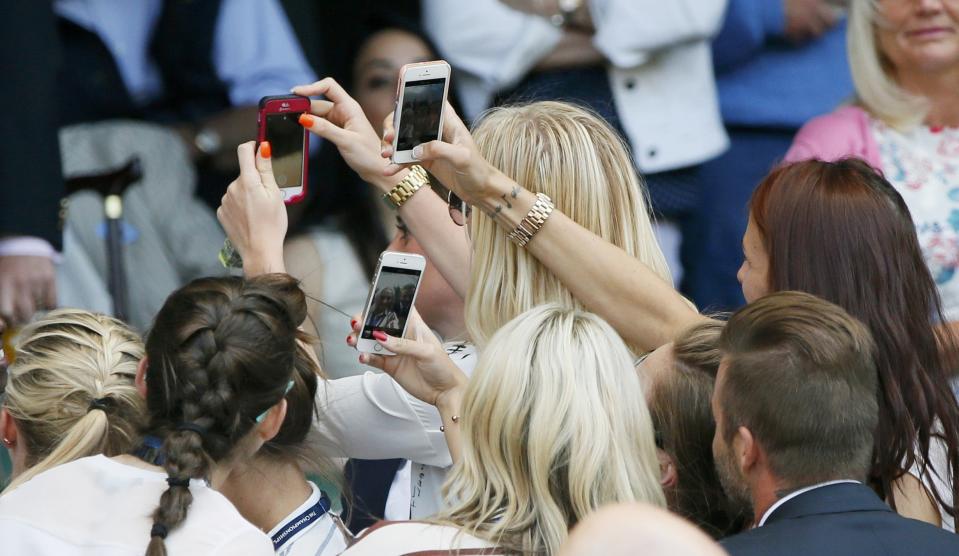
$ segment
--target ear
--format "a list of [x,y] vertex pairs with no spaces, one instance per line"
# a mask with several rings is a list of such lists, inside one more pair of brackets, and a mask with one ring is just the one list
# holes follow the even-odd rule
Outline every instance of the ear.
[[3,407],[0,411],[0,436],[2,436],[3,445],[8,449],[12,449],[17,444],[19,432],[14,418],[12,416],[7,408]]
[[759,446],[752,432],[744,426],[740,426],[737,430],[732,443],[735,458],[744,476],[750,475],[748,474],[756,465],[759,459]]
[[287,400],[284,398],[270,409],[262,422],[257,425],[256,432],[258,438],[264,443],[269,441],[277,435],[285,419],[287,408]]
[[135,386],[138,393],[145,400],[147,395],[146,374],[148,369],[148,360],[145,355],[138,363],[135,379]]
[[676,467],[673,458],[668,453],[661,449],[657,448],[656,451],[660,469],[661,476],[660,483],[664,490],[674,489],[678,482],[678,477]]

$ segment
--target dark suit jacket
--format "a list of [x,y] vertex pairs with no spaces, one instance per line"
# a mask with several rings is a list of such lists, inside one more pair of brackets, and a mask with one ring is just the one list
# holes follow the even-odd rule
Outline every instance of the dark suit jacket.
[[918,556],[959,555],[959,536],[923,522],[902,517],[895,513],[869,488],[861,484],[843,483],[812,490],[788,501],[773,512],[763,526],[725,539],[721,543],[731,556],[742,556],[774,554],[778,556],[818,556],[847,555]]

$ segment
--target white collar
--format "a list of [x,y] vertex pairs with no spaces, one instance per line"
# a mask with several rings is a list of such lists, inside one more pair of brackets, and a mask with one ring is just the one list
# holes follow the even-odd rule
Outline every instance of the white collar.
[[267,535],[271,537],[275,535],[290,525],[292,520],[294,520],[303,512],[317,503],[320,499],[322,493],[316,484],[311,481],[307,481],[312,491],[311,495],[298,507],[292,511],[289,515],[283,518]]
[[762,527],[775,510],[790,500],[813,490],[831,485],[847,483],[862,484],[858,481],[850,480],[834,480],[805,487],[792,492],[774,503],[763,515],[756,527]]

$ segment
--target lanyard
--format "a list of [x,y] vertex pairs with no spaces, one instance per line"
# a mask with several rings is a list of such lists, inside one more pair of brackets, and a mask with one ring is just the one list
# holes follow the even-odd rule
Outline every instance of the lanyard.
[[325,494],[321,494],[320,498],[317,503],[292,519],[277,533],[271,537],[275,552],[279,550],[285,543],[295,536],[296,533],[307,527],[327,513],[330,510],[331,504]]

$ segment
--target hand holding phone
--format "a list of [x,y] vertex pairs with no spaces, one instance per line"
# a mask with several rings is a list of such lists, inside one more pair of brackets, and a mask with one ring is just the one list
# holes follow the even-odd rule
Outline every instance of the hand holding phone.
[[395,252],[384,252],[381,256],[365,308],[360,333],[355,346],[360,352],[384,355],[393,355],[376,340],[374,334],[380,335],[385,334],[396,337],[403,337],[406,330],[407,321],[414,304],[422,274],[425,268],[425,258],[415,254]]
[[417,161],[412,150],[419,145],[442,138],[444,107],[446,102],[451,71],[449,63],[442,61],[437,61],[405,65],[401,70],[398,84],[396,108],[394,112],[394,127],[396,131],[394,138],[392,161],[398,164],[411,163]]
[[310,112],[311,104],[309,98],[297,95],[267,96],[260,100],[258,118],[258,134],[257,145],[265,141],[271,144],[274,179],[284,195],[284,202],[290,204],[298,202],[305,198],[307,187],[309,143],[309,132],[299,124],[299,119],[302,114]]

